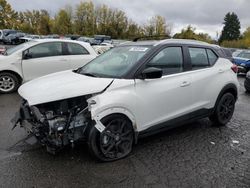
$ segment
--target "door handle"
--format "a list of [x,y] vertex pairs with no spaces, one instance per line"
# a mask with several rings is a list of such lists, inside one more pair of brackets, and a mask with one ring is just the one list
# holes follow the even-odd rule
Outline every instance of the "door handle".
[[217,72],[222,73],[225,71],[223,69],[218,69],[220,70]]
[[183,83],[179,86],[184,87],[189,86],[191,83],[187,81],[186,81],[182,82]]
[[60,61],[67,61],[67,59],[60,59]]

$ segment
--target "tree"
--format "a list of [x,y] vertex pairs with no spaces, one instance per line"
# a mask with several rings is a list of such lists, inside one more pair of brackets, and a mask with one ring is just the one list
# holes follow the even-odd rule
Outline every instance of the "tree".
[[78,5],[77,5],[76,9],[74,25],[75,27],[75,32],[79,34],[86,35],[94,35],[96,30],[96,17],[95,12],[94,5],[91,1],[89,2],[82,2]]
[[61,9],[57,15],[56,14],[55,18],[52,31],[53,31],[53,33],[59,34],[63,35],[72,33],[72,27],[71,18],[67,11],[63,9]]
[[33,11],[27,10],[29,11],[21,12],[19,14],[18,19],[19,25],[18,23],[18,28],[24,32],[28,33],[37,34],[38,32],[38,28],[40,21],[40,11],[38,10],[31,10]]
[[170,36],[170,28],[167,26],[165,18],[161,16],[157,15],[153,17],[149,20],[149,23],[144,26],[145,34],[145,35],[150,36]]
[[250,40],[250,28],[249,26],[243,34],[243,37],[241,38],[248,40]]
[[220,43],[226,40],[230,41],[233,40],[238,40],[240,37],[240,28],[241,28],[239,19],[237,15],[234,12],[230,13],[230,12],[225,15],[224,22],[223,21],[224,26],[222,32],[222,33],[219,40]]
[[51,30],[51,27],[50,16],[48,12],[49,11],[43,10],[41,10],[40,13],[40,17],[39,19],[37,31],[39,35],[40,34],[45,35],[50,34]]
[[11,5],[5,0],[0,0],[0,8],[1,6],[0,15],[0,29],[6,29],[10,28],[8,29],[16,28],[17,24],[18,13],[13,10],[12,9]]
[[180,39],[189,39],[198,40],[211,43],[212,42],[212,38],[206,33],[202,33],[196,34],[195,32],[196,28],[195,28],[190,25],[188,25],[187,28],[181,29],[183,30],[179,33],[176,33],[173,37],[173,38]]

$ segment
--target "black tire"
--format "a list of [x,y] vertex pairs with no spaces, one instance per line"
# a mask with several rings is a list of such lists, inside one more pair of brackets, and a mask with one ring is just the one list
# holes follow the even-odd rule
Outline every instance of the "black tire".
[[20,82],[17,76],[11,73],[6,72],[2,72],[1,74],[0,72],[0,93],[3,94],[11,93],[16,91],[20,85]]
[[102,124],[106,127],[104,131],[101,133],[93,126],[90,128],[88,136],[88,143],[89,149],[92,155],[97,159],[103,162],[113,161],[118,160],[127,156],[132,150],[133,143],[134,137],[134,132],[132,124],[130,120],[124,116],[119,114],[113,114],[106,117],[105,117],[101,120]]
[[224,93],[226,94],[223,94],[221,98],[220,98],[216,104],[214,111],[214,113],[208,118],[215,124],[213,125],[219,126],[223,126],[227,124],[231,119],[233,115],[235,107],[235,104],[236,100],[233,94],[229,93]]

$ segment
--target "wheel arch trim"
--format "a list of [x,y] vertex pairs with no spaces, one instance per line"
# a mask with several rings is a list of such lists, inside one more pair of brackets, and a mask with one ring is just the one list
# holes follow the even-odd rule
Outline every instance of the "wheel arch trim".
[[96,121],[95,122],[101,126],[104,126],[102,125],[101,124],[101,119],[109,115],[114,114],[120,114],[126,116],[131,122],[135,132],[137,132],[137,128],[135,116],[127,109],[122,107],[111,107],[113,108],[108,108],[103,110],[103,111],[96,113],[98,114],[93,114],[91,111],[92,119]]
[[217,98],[215,103],[214,108],[214,110],[217,105],[219,101],[219,100],[223,95],[224,94],[228,92],[232,93],[236,98],[237,101],[238,95],[238,90],[237,86],[233,83],[228,83],[230,84],[225,85],[220,92]]
[[17,77],[20,82],[21,85],[23,81],[23,77],[17,72],[12,70],[0,70],[0,73],[7,73],[14,74],[16,77],[17,75]]

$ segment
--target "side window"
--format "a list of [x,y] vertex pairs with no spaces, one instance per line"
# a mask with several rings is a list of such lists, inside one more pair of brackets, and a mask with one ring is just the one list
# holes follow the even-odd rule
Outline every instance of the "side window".
[[208,49],[207,48],[207,53],[210,65],[214,65],[218,58],[217,56],[212,50]]
[[69,56],[70,55],[80,55],[89,54],[89,52],[82,46],[78,44],[74,43],[67,43],[68,49]]
[[183,71],[183,59],[182,48],[180,47],[167,47],[158,53],[147,65],[147,67],[152,67],[161,68],[163,71],[163,75],[167,75],[172,74],[179,73]]
[[206,49],[200,48],[189,48],[189,53],[191,58],[192,68],[194,69],[198,69],[205,68],[210,66],[209,63],[206,51]]
[[46,43],[35,45],[37,46],[32,47],[25,52],[27,55],[28,53],[29,58],[39,58],[43,57],[58,56],[62,55],[62,44],[59,42],[49,42],[51,43]]

